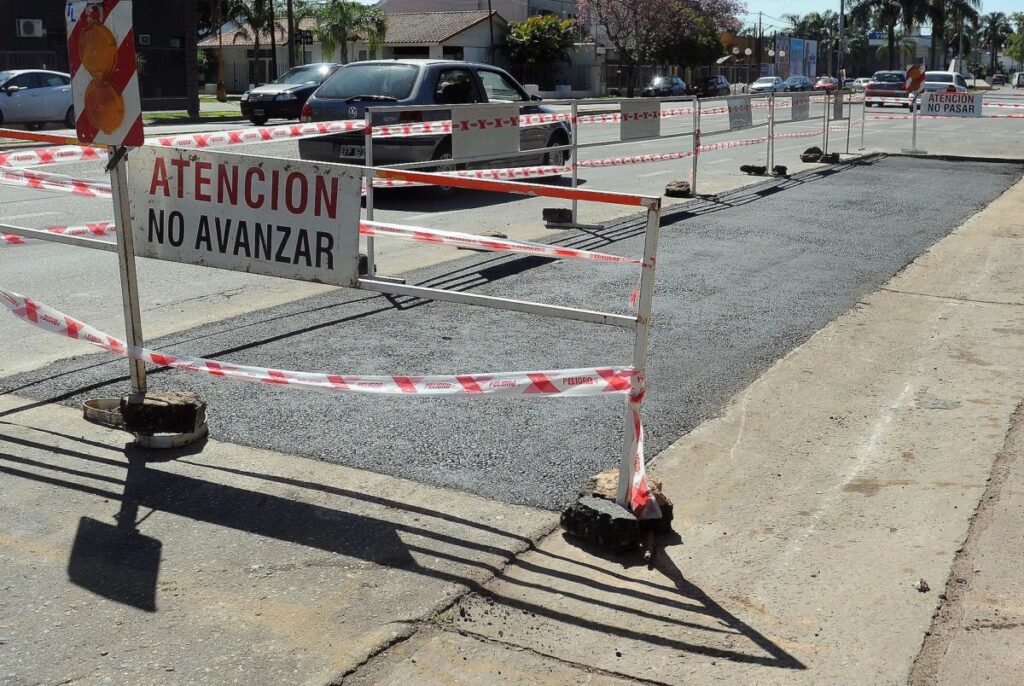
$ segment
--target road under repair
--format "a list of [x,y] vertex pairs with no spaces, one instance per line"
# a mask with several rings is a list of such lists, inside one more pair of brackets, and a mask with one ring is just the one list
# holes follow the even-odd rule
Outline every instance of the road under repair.
[[[674,209],[662,219],[645,418],[649,457],[719,411],[729,399],[773,363],[885,281],[1021,177],[1017,164],[955,163],[907,158],[881,158],[773,181]],[[459,489],[513,503],[555,508],[567,503],[586,477],[617,462],[620,448],[621,399],[415,399],[322,395],[269,386],[241,384],[165,371],[150,375],[152,389],[194,388],[210,402],[211,432],[216,439],[311,457]],[[624,332],[610,328],[455,305],[341,290],[185,331],[149,343],[155,348],[244,364],[349,374],[423,374],[566,368],[628,363],[629,340]],[[473,257],[405,274],[410,283],[585,307],[623,309],[638,276],[633,268],[491,255]],[[75,405],[88,398],[125,392],[126,364],[102,354],[69,359],[0,382],[0,392]],[[560,243],[634,256],[640,255],[644,223],[639,218],[619,221],[596,233],[562,233]],[[25,328],[17,333],[27,340],[44,334]],[[139,275],[145,281],[147,262],[142,260]]]

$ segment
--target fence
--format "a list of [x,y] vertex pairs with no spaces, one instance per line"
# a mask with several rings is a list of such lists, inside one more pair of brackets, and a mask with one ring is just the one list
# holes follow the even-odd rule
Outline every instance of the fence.
[[[146,363],[229,379],[328,392],[431,396],[496,395],[528,397],[618,395],[626,397],[618,501],[641,516],[659,516],[645,479],[641,415],[660,217],[660,198],[396,169],[326,165],[211,152],[207,149],[274,139],[273,130],[263,129],[255,137],[243,132],[152,139],[113,166],[111,185],[25,169],[33,162],[98,160],[97,149],[73,145],[1,155],[0,166],[0,183],[114,199],[115,221],[83,226],[36,229],[0,224],[0,245],[16,246],[33,239],[118,253],[128,339],[119,339],[29,297],[0,288],[0,303],[21,319],[47,331],[94,345],[129,360],[134,402],[146,393]],[[538,371],[421,376],[401,375],[382,376],[323,374],[249,366],[150,350],[143,343],[135,269],[135,255],[190,264],[341,285],[392,295],[403,295],[624,328],[635,333],[630,365]],[[398,283],[356,273],[355,252],[360,234],[372,243],[373,237],[470,246],[485,250],[528,254],[640,268],[640,282],[632,299],[636,314],[622,314]],[[360,217],[359,193],[372,197],[374,186],[441,186],[627,206],[645,210],[647,218],[642,256],[634,258],[530,242],[487,239],[470,234],[374,222],[370,204],[365,221]],[[271,258],[269,227],[261,238],[258,221],[273,222],[285,208],[294,215],[286,224],[296,234],[295,245],[305,245],[305,269],[295,248],[295,265],[281,266],[281,249]],[[244,258],[239,260],[239,238],[235,239],[233,255],[223,246],[218,255],[207,230],[203,252],[203,226],[211,217],[240,219],[234,226],[254,226],[255,236],[245,239]],[[52,136],[0,130],[0,135],[47,142],[68,142]],[[186,182],[177,176],[177,192],[171,192],[166,171],[168,164],[195,178]],[[307,133],[324,133],[327,126],[307,126]],[[116,233],[114,245],[98,239]],[[264,262],[260,263],[260,244],[266,239]],[[287,127],[292,138],[303,127]],[[310,245],[316,253],[314,273]]]

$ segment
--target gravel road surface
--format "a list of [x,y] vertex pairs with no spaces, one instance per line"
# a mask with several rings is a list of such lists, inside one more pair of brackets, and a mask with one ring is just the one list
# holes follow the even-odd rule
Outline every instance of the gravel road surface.
[[[665,217],[660,246],[645,419],[650,457],[720,409],[764,369],[883,282],[1012,184],[1022,174],[1019,165],[976,163],[953,163],[909,158],[889,158],[862,165],[844,165],[694,203]],[[620,450],[622,400],[618,398],[517,400],[491,399],[439,400],[326,395],[164,372],[151,375],[153,389],[194,388],[210,400],[212,434],[217,439],[308,456],[474,492],[510,502],[553,508],[568,502],[586,476],[617,463]],[[189,330],[155,341],[155,347],[247,364],[344,373],[453,373],[621,364],[629,362],[631,340],[623,330],[460,306],[342,290]],[[476,255],[412,273],[409,281],[496,295],[622,311],[637,274],[622,266]],[[85,398],[124,392],[125,365],[102,354],[68,359],[26,374],[0,380],[0,392],[74,404]],[[613,225],[598,235],[562,234],[562,242],[628,255],[640,254],[643,222],[632,218]],[[30,340],[44,333],[8,327],[3,329]]]

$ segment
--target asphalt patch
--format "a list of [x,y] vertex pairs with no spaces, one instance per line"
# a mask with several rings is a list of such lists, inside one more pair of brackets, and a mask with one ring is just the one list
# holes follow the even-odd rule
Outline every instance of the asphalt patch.
[[[661,237],[644,417],[649,458],[710,417],[775,361],[844,312],[1014,183],[1022,175],[1019,165],[888,158],[774,180],[713,199],[691,203],[666,215]],[[152,390],[192,389],[207,399],[212,438],[320,459],[467,491],[514,503],[557,509],[572,499],[586,478],[619,462],[623,421],[622,398],[539,399],[370,397],[311,393],[273,386],[239,383],[165,370],[150,375]],[[433,374],[565,368],[629,364],[632,338],[625,330],[458,305],[340,290],[183,332],[149,343],[159,349],[266,367],[348,374]],[[467,258],[407,274],[409,282],[500,296],[624,312],[637,272],[625,266],[474,254]],[[86,398],[126,391],[126,365],[105,355],[71,358],[22,375],[0,379],[0,392],[77,405]],[[642,252],[643,220],[635,217],[596,233],[561,233],[560,243],[634,256]]]

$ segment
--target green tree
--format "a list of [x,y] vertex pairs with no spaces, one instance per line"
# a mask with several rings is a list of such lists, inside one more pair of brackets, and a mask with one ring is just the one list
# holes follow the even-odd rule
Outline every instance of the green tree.
[[981,27],[984,38],[984,44],[990,52],[990,73],[995,73],[999,51],[1006,45],[1006,41],[1014,33],[1008,18],[1004,12],[992,12],[981,17]]
[[1006,56],[1020,64],[1024,64],[1024,31],[1018,30],[1007,39],[1005,50]]
[[966,19],[977,18],[977,11],[980,6],[980,0],[929,0],[927,16],[932,28],[932,44],[929,50],[929,63],[933,69],[945,69],[949,39],[949,26],[958,34]]
[[[276,37],[280,34],[282,38],[286,30],[283,25],[278,19],[271,4],[271,0],[229,0],[224,17],[239,25],[234,38],[235,43],[246,40],[252,40],[258,64],[263,35],[270,35],[272,47],[276,47]],[[271,76],[276,75],[276,50],[272,54],[271,61],[272,65]],[[259,78],[262,73],[249,76]]]
[[579,32],[573,19],[560,20],[556,15],[540,15],[530,17],[524,21],[510,23],[504,38],[503,50],[517,69],[521,77],[532,82],[545,75],[550,76],[555,66],[567,61],[569,52],[572,48]]
[[896,42],[896,33],[903,16],[903,8],[898,0],[856,0],[851,10],[851,15],[857,19],[885,30],[887,37],[886,54],[888,58],[888,68],[891,70],[896,68],[897,49]]
[[380,8],[363,5],[352,0],[328,0],[320,5],[305,4],[300,7],[297,16],[314,18],[316,23],[314,33],[321,46],[326,59],[336,51],[340,51],[339,61],[344,64],[348,62],[348,45],[361,38],[367,43],[371,57],[376,57],[377,51],[387,36],[387,16]]
[[681,28],[671,31],[671,39],[661,46],[655,57],[661,64],[672,64],[684,67],[690,67],[711,63],[726,53],[719,31],[714,21],[703,13],[682,6],[678,15],[673,16],[676,21],[687,26],[686,31]]

